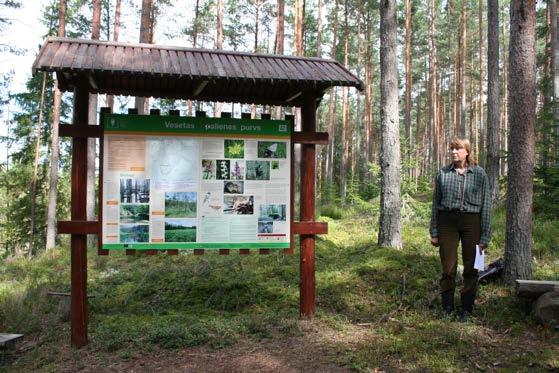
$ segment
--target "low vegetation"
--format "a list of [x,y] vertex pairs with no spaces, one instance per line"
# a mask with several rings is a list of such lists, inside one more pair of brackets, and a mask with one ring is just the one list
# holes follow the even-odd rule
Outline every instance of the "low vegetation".
[[[1,362],[7,370],[20,371],[77,369],[93,362],[132,360],[155,351],[171,351],[201,346],[217,352],[245,341],[296,341],[316,350],[331,364],[357,370],[464,371],[487,370],[526,371],[559,369],[559,330],[535,324],[510,288],[496,282],[481,287],[478,306],[470,323],[460,323],[439,313],[438,285],[438,251],[429,245],[427,237],[429,204],[405,196],[404,250],[379,248],[376,244],[376,201],[357,204],[339,211],[333,206],[323,208],[321,220],[329,222],[329,234],[318,239],[316,250],[317,315],[310,324],[299,319],[299,275],[298,254],[291,256],[282,254],[239,256],[218,256],[214,251],[201,257],[187,254],[176,256],[127,256],[115,251],[108,257],[97,256],[93,249],[89,254],[89,346],[76,352],[69,348],[70,325],[67,298],[48,296],[47,291],[69,292],[69,251],[66,245],[29,261],[24,259],[8,259],[0,264],[0,330],[26,334],[25,340],[19,350],[3,353]],[[534,273],[536,278],[559,280],[559,221],[535,218],[534,227]],[[491,261],[504,255],[504,210],[495,214],[495,238],[489,252]]]

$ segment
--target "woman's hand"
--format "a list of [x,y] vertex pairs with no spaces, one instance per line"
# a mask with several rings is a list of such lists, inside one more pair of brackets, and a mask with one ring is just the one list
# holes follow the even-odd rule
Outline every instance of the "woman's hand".
[[478,245],[481,251],[484,252],[487,250],[487,246],[488,245],[479,243]]
[[431,245],[435,246],[436,247],[440,246],[439,245],[438,237],[431,237]]

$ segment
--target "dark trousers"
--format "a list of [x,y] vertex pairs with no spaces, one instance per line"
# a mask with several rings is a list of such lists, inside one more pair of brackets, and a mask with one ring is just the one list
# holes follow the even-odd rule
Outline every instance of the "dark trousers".
[[478,272],[474,267],[475,256],[476,252],[476,246],[479,242],[481,233],[481,221],[479,213],[471,213],[439,211],[438,221],[439,241],[440,246],[439,249],[442,268],[442,276],[440,283],[441,292],[452,290],[456,287],[455,280],[457,269],[457,253],[458,243],[461,242],[462,252],[464,286],[461,293],[475,292],[477,288]]

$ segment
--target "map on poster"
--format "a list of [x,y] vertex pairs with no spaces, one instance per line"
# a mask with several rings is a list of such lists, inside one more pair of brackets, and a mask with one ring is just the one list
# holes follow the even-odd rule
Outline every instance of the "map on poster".
[[102,249],[162,249],[285,248],[290,247],[290,209],[291,125],[288,121],[189,117],[125,115],[105,115],[103,148],[102,233]]

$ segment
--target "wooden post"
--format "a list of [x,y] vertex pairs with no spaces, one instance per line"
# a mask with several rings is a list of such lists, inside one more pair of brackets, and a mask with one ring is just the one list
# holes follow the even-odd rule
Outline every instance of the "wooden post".
[[[74,347],[79,348],[87,344],[87,236],[83,234],[71,234],[71,342]],[[71,221],[86,221],[86,191],[87,169],[87,138],[72,137],[72,146],[71,187]],[[89,94],[86,83],[81,83],[74,91],[74,110],[73,125],[79,128],[85,128],[88,124],[88,108]]]
[[[305,317],[312,318],[315,312],[315,234],[304,234],[300,236],[300,314]],[[300,204],[300,222],[309,222],[314,221],[315,209],[315,144],[302,144],[300,173],[301,177]],[[316,132],[316,101],[315,96],[309,92],[305,96],[302,108],[302,132],[311,134]]]

